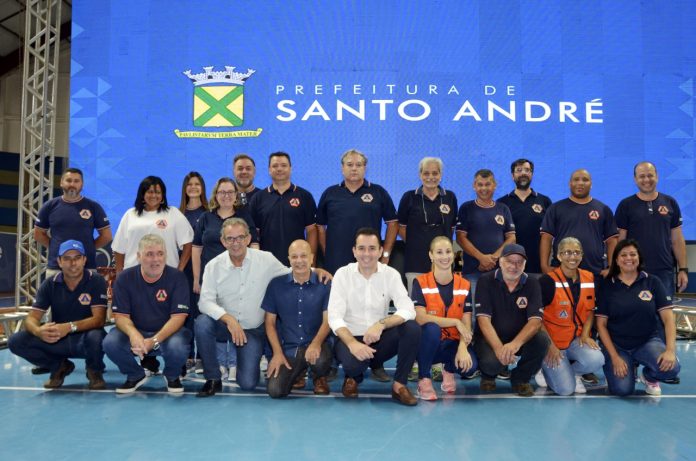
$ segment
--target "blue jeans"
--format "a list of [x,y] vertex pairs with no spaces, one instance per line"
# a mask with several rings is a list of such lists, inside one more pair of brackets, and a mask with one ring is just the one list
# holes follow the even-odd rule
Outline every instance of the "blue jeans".
[[[231,341],[231,335],[225,323],[214,320],[207,315],[200,314],[195,322],[196,345],[204,365],[204,375],[207,380],[221,380],[221,373],[217,356],[216,342],[222,342]],[[236,348],[237,356],[237,382],[242,390],[254,390],[258,384],[260,371],[260,361],[266,340],[263,325],[254,329],[243,330],[248,342],[243,346],[237,346],[230,342],[230,346]]]
[[69,358],[84,358],[87,369],[100,372],[105,371],[105,365],[103,360],[104,354],[101,343],[106,335],[105,329],[99,328],[81,332],[70,334],[55,343],[48,343],[26,331],[21,331],[11,336],[8,343],[9,349],[16,355],[25,359],[34,365],[48,369],[52,373],[58,370],[63,360]]
[[[149,352],[147,356],[162,356],[165,363],[163,374],[167,379],[172,380],[179,377],[189,355],[191,334],[187,328],[183,327],[175,333],[160,343],[160,348]],[[117,328],[113,328],[105,338],[103,344],[104,350],[111,361],[117,365],[120,372],[126,376],[128,380],[135,381],[141,379],[145,373],[132,351],[129,337]],[[157,332],[150,332],[137,329],[146,338],[153,336]]]
[[466,370],[458,369],[455,364],[454,361],[459,345],[459,341],[450,339],[441,340],[441,329],[436,323],[427,323],[421,326],[421,337],[419,350],[417,359],[419,372],[419,378],[431,378],[431,368],[433,363],[443,363],[446,371],[452,373],[467,374],[471,373],[477,369],[477,360],[471,344],[467,348],[472,360],[472,366]]
[[561,359],[560,363],[556,368],[552,368],[542,362],[542,370],[548,385],[556,394],[565,396],[574,394],[576,382],[575,376],[583,374],[592,373],[600,369],[604,364],[604,356],[600,350],[593,349],[586,345],[581,347],[578,337],[571,342],[567,349],[561,351]]
[[633,394],[635,387],[634,363],[644,365],[643,372],[644,377],[650,381],[654,381],[672,379],[678,376],[680,369],[680,363],[677,361],[673,369],[665,372],[660,371],[657,361],[658,357],[666,348],[665,343],[658,337],[653,337],[639,347],[630,350],[622,349],[614,343],[614,346],[621,357],[627,364],[627,375],[623,378],[619,378],[614,375],[612,363],[606,349],[601,348],[605,356],[604,373],[607,381],[609,393],[616,395],[624,396]]

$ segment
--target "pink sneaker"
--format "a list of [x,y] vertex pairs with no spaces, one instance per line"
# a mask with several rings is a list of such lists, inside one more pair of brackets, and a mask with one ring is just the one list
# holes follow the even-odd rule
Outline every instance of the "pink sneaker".
[[455,377],[454,373],[450,373],[443,368],[442,373],[443,378],[441,386],[442,391],[451,394],[455,393],[456,389],[456,384]]
[[418,382],[418,389],[417,393],[418,397],[422,400],[434,401],[438,398],[433,388],[432,384],[432,380],[429,378],[421,378]]

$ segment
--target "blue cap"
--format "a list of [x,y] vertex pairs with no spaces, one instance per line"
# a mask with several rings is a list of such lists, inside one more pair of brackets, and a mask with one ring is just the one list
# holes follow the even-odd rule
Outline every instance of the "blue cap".
[[522,256],[525,260],[527,259],[526,252],[523,246],[515,243],[507,244],[503,249],[501,256],[504,257],[515,254]]
[[71,250],[75,250],[79,252],[83,257],[85,254],[85,250],[83,245],[81,241],[75,240],[67,240],[60,245],[58,252],[58,256],[61,257],[67,252]]

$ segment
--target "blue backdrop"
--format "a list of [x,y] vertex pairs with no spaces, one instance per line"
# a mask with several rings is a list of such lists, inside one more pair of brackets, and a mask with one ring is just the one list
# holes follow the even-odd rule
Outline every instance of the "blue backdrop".
[[[461,202],[473,198],[472,175],[479,168],[491,168],[499,178],[498,196],[513,188],[508,165],[516,157],[527,157],[537,163],[533,187],[557,200],[567,196],[570,171],[584,166],[593,174],[593,196],[615,208],[620,199],[633,193],[632,166],[645,158],[657,164],[661,190],[676,197],[683,209],[686,239],[696,239],[694,138],[696,134],[693,102],[696,65],[696,3],[687,1],[582,1],[553,2],[444,0],[436,2],[396,1],[117,1],[73,0],[70,163],[85,170],[86,194],[101,201],[115,226],[133,201],[139,181],[149,173],[164,177],[170,203],[178,204],[182,178],[190,169],[202,172],[210,188],[217,177],[231,174],[231,159],[245,151],[257,160],[257,185],[268,185],[267,154],[282,149],[293,156],[293,181],[312,191],[317,200],[326,187],[341,180],[339,155],[353,147],[369,156],[367,178],[386,187],[397,204],[402,192],[419,184],[416,165],[422,156],[441,156],[445,163],[443,186],[456,192]],[[205,75],[208,65],[224,74],[225,66],[236,67],[235,72],[255,71],[245,81],[196,85],[183,72]],[[206,122],[233,126],[196,126]],[[217,108],[213,99],[225,100]]]

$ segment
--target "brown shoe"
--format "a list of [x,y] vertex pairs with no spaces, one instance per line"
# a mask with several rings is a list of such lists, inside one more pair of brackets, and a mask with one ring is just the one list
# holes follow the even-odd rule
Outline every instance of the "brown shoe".
[[329,395],[330,391],[326,377],[319,377],[315,378],[313,382],[314,386],[313,392],[317,395]]
[[300,376],[293,385],[292,389],[304,389],[306,385],[306,377],[304,376]]
[[513,392],[517,393],[517,395],[524,397],[530,397],[534,395],[534,390],[530,383],[520,383],[518,384],[513,384],[512,387]]
[[103,374],[99,371],[94,371],[87,368],[86,375],[89,382],[88,389],[93,390],[102,390],[106,389],[106,384],[103,378]]
[[342,392],[345,398],[357,398],[359,394],[358,393],[358,382],[354,379],[349,377],[345,377],[344,382],[342,388]]
[[481,377],[480,382],[480,390],[484,392],[492,392],[496,390],[496,384],[495,379]]
[[402,404],[408,406],[415,406],[418,401],[416,397],[411,393],[407,386],[401,386],[397,392],[392,389],[392,399],[393,399]]
[[59,367],[55,372],[51,373],[50,378],[43,384],[44,388],[49,389],[53,389],[60,388],[63,384],[65,377],[74,371],[75,367],[74,363],[67,359],[64,359],[61,363]]

